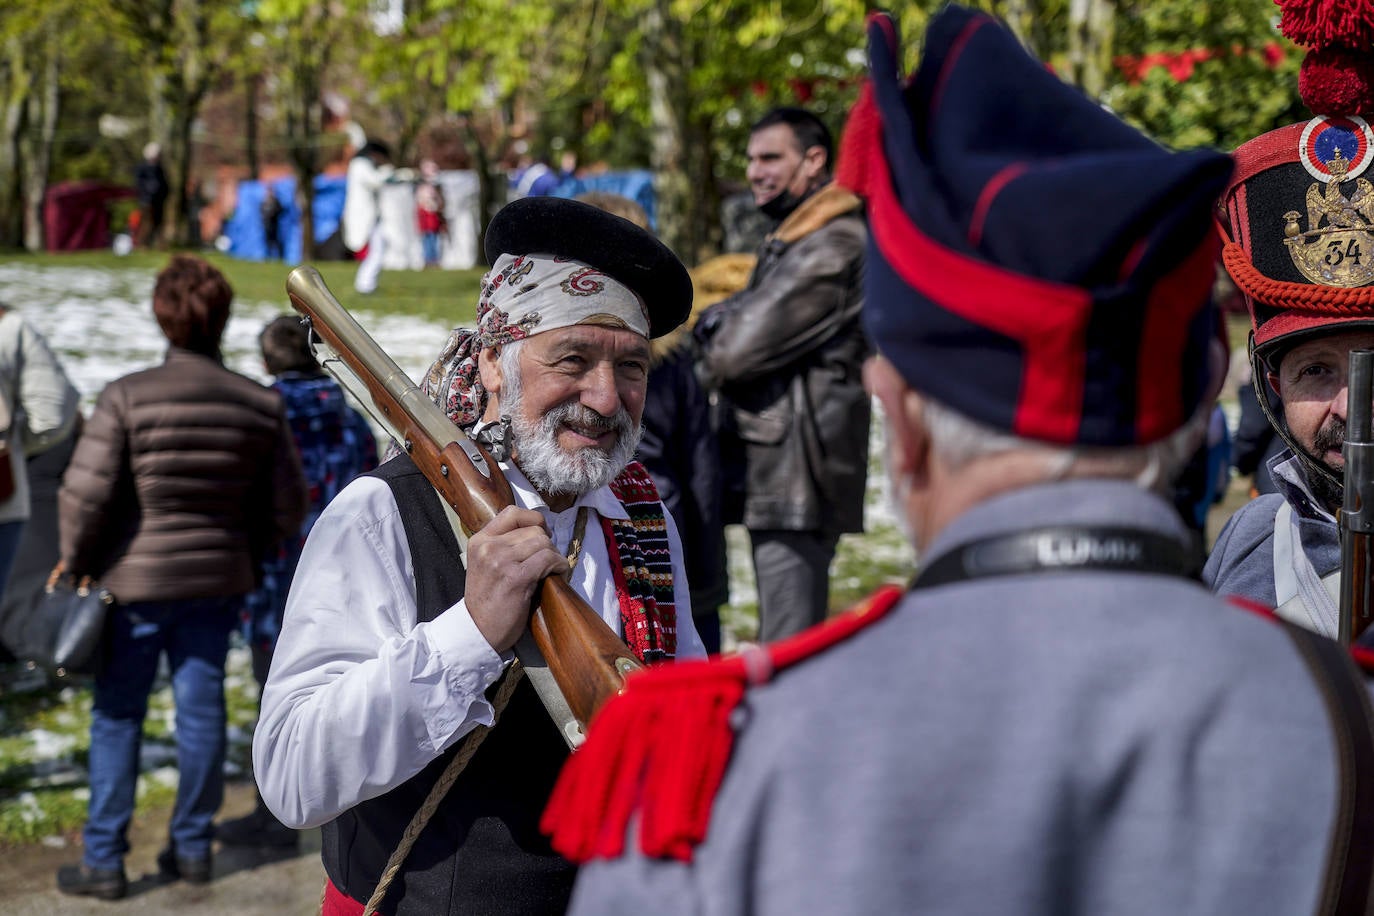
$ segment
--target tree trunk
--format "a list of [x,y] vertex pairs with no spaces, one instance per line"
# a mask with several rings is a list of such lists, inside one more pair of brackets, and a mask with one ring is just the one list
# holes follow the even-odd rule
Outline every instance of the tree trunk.
[[[315,258],[315,243],[313,221],[314,179],[319,172],[319,143],[323,130],[323,110],[320,86],[326,61],[322,53],[317,57],[302,45],[301,56],[291,69],[292,79],[287,105],[287,132],[290,139],[290,154],[296,176],[295,198],[300,218],[302,237],[302,260],[309,261]],[[300,29],[305,34],[311,34],[311,23],[307,20]]]
[[698,263],[720,250],[723,242],[723,227],[719,217],[721,201],[715,167],[715,158],[712,154],[714,139],[711,121],[707,118],[698,118],[695,122],[692,145],[694,151],[697,194],[693,196],[692,235],[694,241],[693,262]]
[[1030,54],[1041,60],[1045,60],[1047,50],[1043,25],[1044,18],[1041,13],[1039,0],[1006,0],[1002,14],[1007,23]]
[[1111,63],[1114,27],[1114,11],[1111,0],[1070,0],[1068,41],[1069,81],[1079,86],[1092,98],[1099,99],[1105,90]]
[[40,92],[31,94],[29,101],[28,129],[24,134],[23,151],[25,208],[24,245],[31,252],[42,251],[44,243],[43,202],[47,187],[60,105],[60,43],[57,39],[54,26],[50,21],[44,30],[43,42],[45,58]]
[[164,162],[168,163],[169,195],[163,223],[164,238],[170,245],[182,247],[189,243],[185,217],[187,210],[187,189],[189,177],[191,154],[191,128],[196,111],[183,98],[173,108],[171,146],[168,155],[164,155]]
[[257,105],[260,74],[252,73],[246,77],[245,128],[246,161],[250,176],[256,181],[261,178],[258,143]]
[[687,161],[685,106],[674,90],[687,85],[680,26],[672,17],[669,0],[654,0],[644,14],[642,59],[648,87],[651,130],[651,164],[654,172],[658,203],[658,233],[661,239],[687,263],[694,263],[691,215],[693,188]]
[[21,40],[16,36],[11,36],[5,43],[3,50],[4,58],[0,65],[0,72],[8,72],[0,119],[0,248],[18,247],[22,237],[23,227],[19,172],[19,136],[24,126],[28,98],[32,85],[32,77]]
[[[497,183],[493,174],[491,158],[472,121],[472,116],[462,117],[463,131],[473,156],[473,163],[478,179],[478,220],[477,247],[479,263],[485,263],[485,236],[491,217],[497,206],[496,193]],[[494,147],[499,148],[503,144],[492,142]]]

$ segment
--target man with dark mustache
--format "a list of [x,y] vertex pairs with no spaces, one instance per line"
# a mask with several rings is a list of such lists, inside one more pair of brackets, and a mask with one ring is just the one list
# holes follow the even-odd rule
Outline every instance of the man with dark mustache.
[[[1337,635],[1341,552],[1337,516],[1342,504],[1349,354],[1356,349],[1374,347],[1374,228],[1366,217],[1367,168],[1374,160],[1374,134],[1364,117],[1326,100],[1319,80],[1303,82],[1304,101],[1318,117],[1262,134],[1235,150],[1236,171],[1222,200],[1226,240],[1222,260],[1246,301],[1252,319],[1251,352],[1255,395],[1288,448],[1268,462],[1277,492],[1260,496],[1236,513],[1218,538],[1204,570],[1204,581],[1218,593],[1245,597],[1276,608],[1280,617],[1333,638]],[[1301,26],[1285,13],[1285,30]]]
[[663,244],[628,221],[576,201],[530,196],[498,212],[485,237],[490,269],[483,282],[475,329],[456,329],[424,380],[424,389],[458,426],[489,447],[509,479],[517,501],[471,537],[461,557],[438,497],[405,454],[345,487],[311,530],[290,592],[254,739],[254,767],[264,801],[284,823],[297,828],[323,825],[324,914],[361,914],[409,824],[473,728],[497,722],[424,826],[377,910],[390,916],[490,913],[563,913],[571,888],[574,866],[553,852],[536,824],[568,748],[524,677],[502,708],[512,647],[526,627],[532,595],[544,577],[561,574],[646,663],[705,654],[693,626],[679,536],[645,469],[632,460],[639,438],[652,339],[674,329],[689,313],[692,289],[686,269]]

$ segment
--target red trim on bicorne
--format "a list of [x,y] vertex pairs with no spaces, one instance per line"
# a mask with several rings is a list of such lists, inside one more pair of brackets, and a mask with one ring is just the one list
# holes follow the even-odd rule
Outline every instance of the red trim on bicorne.
[[1136,439],[1141,442],[1156,441],[1186,422],[1180,375],[1175,372],[1158,372],[1158,366],[1183,366],[1188,337],[1185,331],[1205,301],[1214,278],[1221,242],[1214,233],[1207,233],[1198,248],[1151,288],[1138,349],[1136,423]]
[[[365,910],[365,904],[354,900],[343,894],[332,882],[327,880],[319,916],[362,916]],[[379,912],[377,916],[385,916]]]
[[1094,298],[1087,289],[1018,274],[951,250],[930,239],[910,221],[892,189],[885,164],[874,174],[870,171],[865,186],[874,241],[891,268],[909,286],[945,310],[1022,343],[1024,360],[1021,394],[1011,430],[1020,435],[1068,444],[1076,439],[1082,416],[1086,367],[1086,328]]
[[1362,646],[1351,646],[1350,651],[1352,658],[1360,669],[1368,676],[1374,678],[1374,648],[1369,648]]
[[1027,170],[1026,163],[1014,162],[1000,169],[984,186],[977,199],[970,222],[967,236],[971,246],[976,247],[980,244],[988,212],[997,195],[1012,181]]
[[639,846],[647,856],[691,861],[695,847],[706,838],[714,799],[725,773],[733,744],[732,714],[760,669],[777,671],[839,643],[888,614],[899,602],[905,590],[891,586],[879,590],[859,607],[790,638],[760,649],[768,654],[771,665],[751,665],[738,655],[664,666],[633,675],[622,693],[607,703],[592,722],[586,742],[569,758],[551,795],[540,825],[557,852],[575,863],[622,855],[630,823],[638,817]]

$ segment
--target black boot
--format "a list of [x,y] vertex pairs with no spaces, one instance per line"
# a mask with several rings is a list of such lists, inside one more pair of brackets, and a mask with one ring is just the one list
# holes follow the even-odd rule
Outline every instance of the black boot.
[[177,854],[171,845],[159,852],[156,860],[160,878],[165,881],[180,879],[192,884],[206,884],[212,879],[212,858],[210,852],[200,858],[187,857]]
[[296,847],[300,833],[280,822],[259,799],[258,806],[249,815],[216,824],[216,839],[229,846],[287,848]]
[[122,866],[114,869],[94,869],[83,863],[62,866],[58,869],[56,878],[58,888],[62,893],[79,896],[86,896],[109,900],[116,900],[125,897],[127,893],[127,879]]

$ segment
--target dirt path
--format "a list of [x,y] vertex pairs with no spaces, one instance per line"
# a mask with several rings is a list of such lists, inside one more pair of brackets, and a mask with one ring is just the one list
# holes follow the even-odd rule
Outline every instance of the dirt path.
[[[165,839],[167,811],[159,811],[136,818],[131,831],[131,852],[125,864],[130,881],[129,897],[113,902],[63,896],[55,888],[57,866],[80,859],[79,842],[62,847],[37,845],[0,849],[0,885],[5,891],[5,912],[14,916],[84,916],[88,914],[158,916],[300,916],[317,915],[324,874],[319,858],[319,830],[303,832],[299,850],[258,850],[218,847],[215,854],[214,879],[207,885],[194,886],[179,882],[160,884],[156,877],[155,858]],[[251,811],[255,800],[251,783],[237,782],[228,784],[221,819],[232,818]]]

